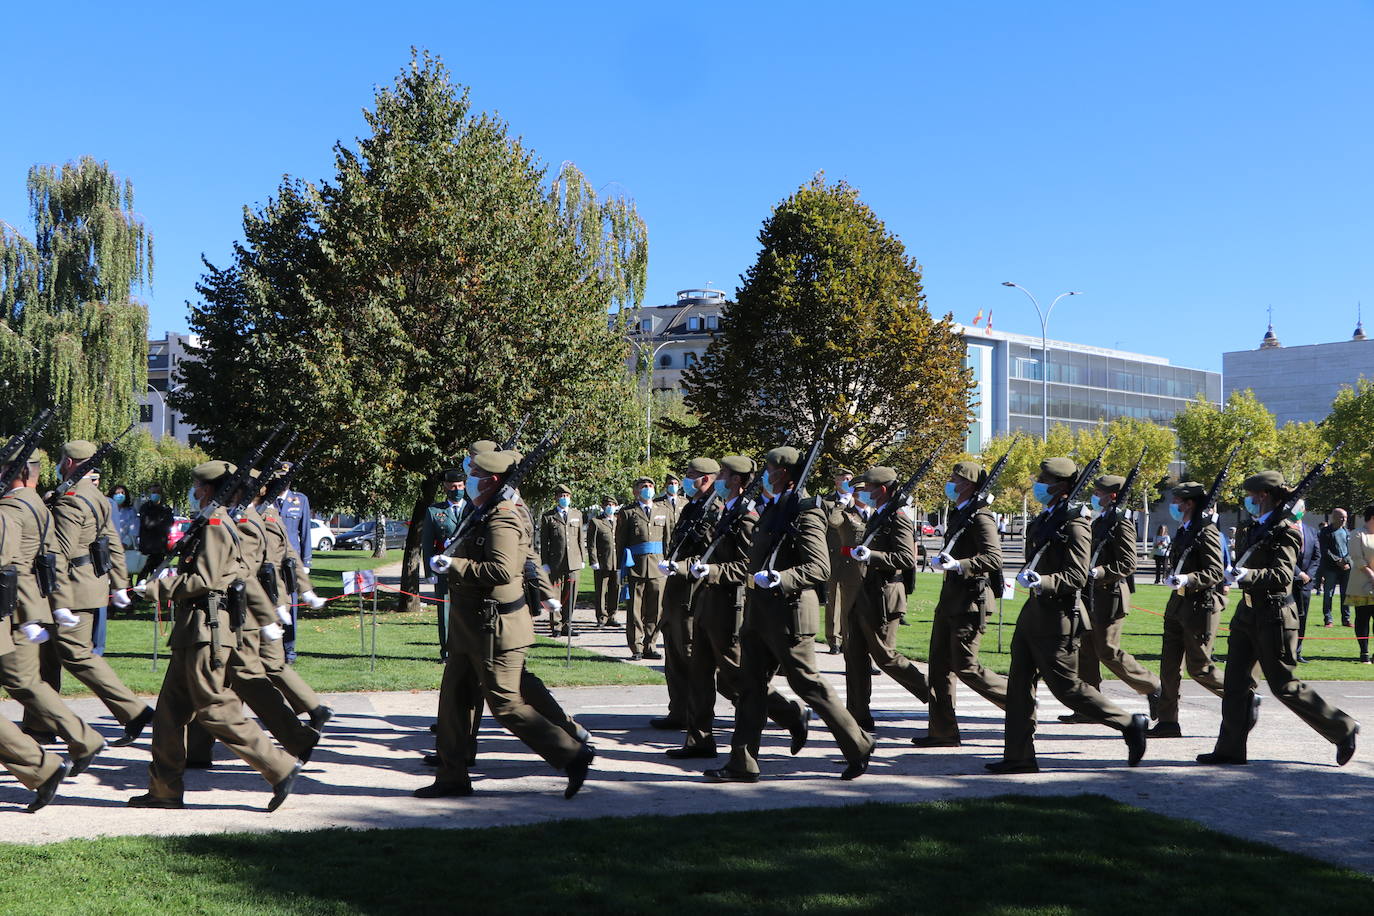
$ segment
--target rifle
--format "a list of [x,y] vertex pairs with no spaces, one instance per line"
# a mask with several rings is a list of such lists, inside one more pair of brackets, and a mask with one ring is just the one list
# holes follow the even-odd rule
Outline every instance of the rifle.
[[117,443],[135,428],[135,424],[131,422],[127,428],[113,439],[105,443],[88,459],[74,466],[65,477],[60,480],[45,502],[51,507],[71,486],[93,471],[98,469]]
[[43,409],[24,431],[12,437],[6,445],[3,455],[13,454],[14,458],[8,464],[8,469],[0,477],[0,494],[7,492],[13,481],[27,465],[33,453],[37,448],[42,434],[55,415],[55,406]]
[[[279,468],[289,447],[294,443],[298,433],[293,431],[282,446],[273,457],[252,468],[244,475],[242,486],[233,504],[229,509],[230,514],[234,515],[240,511],[254,499],[270,477],[264,479],[262,475],[270,469]],[[253,480],[251,471],[255,469],[260,471],[257,486],[253,486]]]
[[264,503],[274,502],[287,492],[299,471],[313,455],[323,440],[317,440],[302,456],[292,463],[289,469],[285,471],[280,471],[272,476],[266,485],[265,495],[263,499]]
[[[680,519],[671,536],[674,546],[666,561],[671,564],[676,562],[683,546],[689,539],[690,531],[685,527]],[[695,525],[704,520],[707,514],[719,498],[713,487],[702,504],[700,512],[697,518],[690,521],[691,525]],[[691,508],[690,502],[687,508]]]
[[740,520],[748,513],[762,490],[762,473],[757,471],[749,484],[737,499],[734,507],[723,513],[712,532],[712,540],[697,562],[704,564],[708,563],[711,557]]
[[993,499],[992,493],[1002,474],[1009,459],[1010,455],[1020,436],[1017,436],[1009,444],[1007,450],[995,463],[982,484],[970,499],[972,509],[953,531],[946,533],[946,538],[941,552],[947,554],[968,527],[977,510],[992,503]]
[[1143,464],[1147,449],[1143,447],[1139,459],[1122,484],[1119,495],[1111,507],[1103,516],[1109,516],[1108,536],[1095,546],[1089,565],[1090,569],[1095,568],[1100,555],[1110,537],[1110,528],[1123,513],[1129,511],[1127,507],[1131,490]]
[[905,483],[890,495],[886,503],[876,512],[867,524],[864,536],[859,546],[868,547],[878,533],[887,527],[895,516],[906,504],[918,483],[929,473],[948,441],[941,441],[940,445],[936,447]]
[[1064,509],[1063,517],[1055,529],[1040,539],[1040,544],[1031,561],[1023,567],[1018,576],[1035,570],[1052,540],[1058,537],[1072,517],[1082,516],[1082,508],[1074,509],[1073,504],[1089,481],[1095,477],[1101,466],[1102,459],[1107,449],[1114,440],[1113,436],[1108,438],[1095,458],[1081,470],[1068,494],[1062,502]]
[[764,569],[771,572],[775,571],[776,559],[781,548],[793,531],[794,523],[800,512],[801,494],[815,464],[823,445],[825,436],[831,424],[831,418],[827,417],[818,435],[811,448],[794,485],[786,495],[785,500],[779,507],[781,521],[777,526],[769,554]]
[[[1215,517],[1212,511],[1229,476],[1231,468],[1241,446],[1237,444],[1232,450],[1202,502],[1196,507],[1187,532],[1189,536],[1185,544],[1180,537],[1181,545],[1179,559],[1173,570],[1172,576],[1177,577],[1200,538],[1202,530],[1209,524],[1215,524]],[[1191,521],[1198,523],[1194,526]]]
[[519,438],[530,418],[531,414],[528,411],[522,418],[515,429],[508,438],[499,445],[498,450],[512,450],[516,448],[518,444]]
[[1251,536],[1249,545],[1238,561],[1232,564],[1233,568],[1244,567],[1246,561],[1262,543],[1268,541],[1277,530],[1291,519],[1294,509],[1305,493],[1324,473],[1343,446],[1344,442],[1338,444],[1325,458],[1311,469],[1290,493],[1283,503],[1271,511],[1265,522],[1258,526],[1257,532]]

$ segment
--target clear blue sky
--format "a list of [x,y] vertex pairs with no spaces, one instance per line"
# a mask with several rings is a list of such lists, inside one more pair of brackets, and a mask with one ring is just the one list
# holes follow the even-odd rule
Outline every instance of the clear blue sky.
[[991,309],[997,329],[1039,333],[1029,301],[998,283],[1014,279],[1047,301],[1060,291],[1081,288],[1087,295],[1060,303],[1050,336],[1165,355],[1177,364],[1219,369],[1221,351],[1256,346],[1270,305],[1285,344],[1346,339],[1354,325],[1356,300],[1368,300],[1374,330],[1371,66],[1374,9],[1369,2],[1061,3],[695,3],[691,4],[291,3],[218,4],[13,4],[3,15],[4,127],[0,132],[0,217],[28,228],[23,182],[28,166],[95,155],[135,182],[139,209],[156,235],[157,277],[148,298],[153,331],[182,329],[203,254],[222,264],[239,232],[242,205],[264,201],[285,173],[316,180],[331,175],[331,144],[356,138],[374,85],[391,81],[415,43],[441,55],[481,109],[498,110],[550,165],[573,159],[597,187],[613,182],[635,198],[650,228],[650,303],[668,303],[677,289],[711,282],[731,292],[756,254],[756,231],[772,205],[819,170],[849,180],[924,266],[928,304],[961,320]]

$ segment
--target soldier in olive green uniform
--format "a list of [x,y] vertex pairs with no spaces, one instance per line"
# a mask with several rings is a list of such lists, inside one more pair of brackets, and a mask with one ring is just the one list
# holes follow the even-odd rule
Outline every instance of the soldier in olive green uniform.
[[[471,504],[465,497],[465,472],[452,467],[442,473],[443,499],[429,506],[426,511],[421,536],[423,559],[427,570],[429,561],[435,554],[442,553],[448,541],[456,531],[459,523]],[[443,595],[447,593],[446,583],[439,583],[435,596],[440,600],[436,614],[438,630],[440,661],[446,657],[447,635],[447,609],[442,602]],[[484,441],[473,445],[487,445],[493,450],[496,446],[495,442]]]
[[[54,530],[58,552],[66,568],[53,599],[59,606],[71,608],[80,621],[75,627],[59,626],[51,641],[61,663],[105,704],[126,731],[114,744],[121,746],[133,743],[152,720],[154,710],[125,686],[104,658],[92,652],[92,628],[99,609],[112,602],[117,608],[130,605],[124,550],[113,520],[109,501],[88,475],[80,479],[64,493],[58,494],[53,504]],[[92,457],[98,449],[93,443],[80,440],[65,443],[58,472],[63,479],[75,466]],[[60,667],[53,688],[60,689]],[[104,569],[95,568],[98,561]]]
[[654,500],[653,480],[649,478],[639,478],[634,485],[637,498],[620,513],[616,529],[616,551],[620,568],[620,576],[628,591],[626,606],[626,636],[632,659],[657,659],[662,657],[654,648],[659,625],[664,575],[658,565],[664,558],[665,542],[669,539],[675,515],[671,504]]
[[63,702],[55,690],[41,679],[40,644],[51,638],[56,628],[55,617],[71,627],[80,623],[70,609],[57,603],[58,593],[43,595],[34,565],[40,554],[50,558],[56,587],[67,575],[64,559],[57,550],[53,516],[34,488],[40,471],[37,460],[28,463],[0,499],[0,507],[8,521],[18,589],[17,609],[8,622],[0,625],[10,627],[14,650],[0,657],[0,683],[23,707],[33,730],[60,735],[67,745],[74,776],[85,770],[107,742]]
[[682,493],[682,480],[675,474],[670,472],[665,475],[663,494],[656,497],[654,501],[668,512],[669,520],[669,531],[676,525],[678,517],[689,501]]
[[550,627],[553,635],[571,635],[571,618],[577,595],[578,578],[584,565],[583,548],[583,517],[581,511],[571,505],[572,490],[567,486],[561,485],[555,490],[556,504],[541,516],[539,547],[543,570],[549,578],[560,604],[561,622],[558,614],[550,613]]
[[[237,581],[250,577],[231,517],[221,505],[207,517],[198,551],[179,565],[175,576],[146,581],[133,589],[154,602],[171,601],[177,606],[170,640],[171,654],[156,708],[152,729],[152,758],[148,793],[128,800],[132,807],[182,808],[183,778],[186,760],[186,727],[195,720],[271,783],[274,792],[267,810],[275,810],[291,792],[302,764],[272,744],[259,727],[245,717],[241,702],[225,682],[229,671],[224,658],[237,644],[227,608],[227,594]],[[234,466],[222,461],[209,461],[194,468],[196,501],[210,504]]]
[[517,462],[511,452],[485,452],[472,458],[467,491],[477,508],[495,500],[491,509],[454,548],[454,557],[435,556],[430,568],[448,577],[451,587],[450,653],[441,687],[438,732],[438,770],[434,784],[415,791],[417,798],[472,794],[466,763],[472,744],[470,733],[476,708],[485,700],[498,721],[555,768],[566,771],[569,781],[564,797],[571,798],[582,785],[594,754],[590,747],[538,713],[520,693],[527,649],[535,641],[524,585],[524,569],[532,548],[519,505],[500,494],[505,479]]
[[[847,622],[844,649],[846,684],[846,708],[862,728],[870,732],[876,730],[870,707],[872,680],[870,661],[924,704],[930,701],[929,685],[917,666],[896,650],[896,632],[906,608],[905,573],[915,567],[914,526],[910,509],[902,505],[890,516],[868,546],[847,547],[848,555],[861,564],[863,572],[862,584]],[[888,467],[870,467],[859,479],[858,497],[866,524],[889,501],[898,485],[896,470]]]
[[1069,504],[1068,496],[1079,470],[1071,459],[1061,457],[1043,460],[1035,489],[1037,498],[1046,507],[1027,530],[1026,560],[1040,559],[1033,570],[1028,567],[1018,576],[1018,582],[1032,592],[1019,613],[1013,636],[1007,694],[1004,759],[987,765],[987,770],[998,774],[1039,772],[1034,745],[1037,683],[1042,677],[1055,697],[1071,710],[1122,731],[1128,747],[1128,763],[1134,767],[1145,754],[1149,717],[1125,712],[1092,687],[1083,683],[1078,676],[1079,593],[1088,580],[1090,554],[1090,528],[1081,506]]
[[[1218,631],[1225,600],[1221,592],[1224,572],[1220,532],[1213,517],[1199,518],[1196,513],[1206,497],[1206,489],[1198,482],[1183,482],[1172,489],[1169,512],[1181,523],[1171,544],[1167,585],[1172,589],[1164,615],[1161,660],[1161,697],[1157,724],[1150,732],[1150,738],[1174,738],[1182,736],[1179,720],[1179,700],[1183,666],[1196,682],[1219,697],[1224,695],[1223,677],[1212,657],[1214,639]],[[1253,694],[1256,708],[1253,712],[1257,716],[1258,694]]]
[[863,533],[864,523],[854,499],[852,481],[854,474],[849,468],[835,467],[831,472],[835,488],[834,493],[822,498],[827,515],[827,540],[830,556],[831,571],[827,585],[825,615],[825,637],[831,654],[839,654],[846,634],[845,630],[847,618],[857,598],[863,580],[863,571],[860,564],[850,556],[848,551],[859,543]]
[[619,578],[617,572],[616,537],[616,518],[617,504],[614,496],[603,496],[601,514],[590,521],[587,527],[586,555],[589,563],[594,572],[594,608],[597,626],[619,626],[616,614],[619,598]]
[[974,461],[956,462],[946,487],[946,496],[955,507],[947,520],[947,537],[941,552],[932,561],[933,568],[944,575],[932,625],[929,660],[930,700],[927,735],[913,739],[913,744],[922,747],[960,746],[961,738],[955,710],[956,678],[1004,711],[1007,703],[1007,678],[984,667],[979,660],[979,645],[989,612],[1002,588],[1002,553],[995,518],[987,506],[973,499],[986,480],[987,471]]
[[[754,782],[759,778],[758,752],[768,710],[768,684],[780,668],[795,694],[825,721],[849,764],[841,778],[854,779],[866,772],[874,741],[856,722],[815,667],[814,637],[819,625],[819,593],[829,578],[829,559],[825,512],[819,500],[798,493],[795,516],[788,511],[789,497],[801,469],[802,457],[794,447],[779,447],[767,453],[764,491],[768,501],[759,516],[746,570],[753,577],[741,630],[741,673],[731,756],[725,767],[707,771],[708,780]],[[776,547],[776,559],[769,565]]]
[[[716,691],[733,703],[738,701],[741,676],[740,628],[743,620],[748,583],[752,581],[747,562],[759,513],[750,506],[727,531],[718,533],[721,541],[708,563],[694,557],[688,568],[694,583],[692,646],[688,669],[687,734],[684,746],[666,751],[673,758],[714,758],[717,754],[713,728]],[[769,718],[792,734],[791,752],[797,755],[806,743],[811,713],[803,704],[787,699],[770,686],[767,690],[766,707]],[[754,460],[744,456],[728,456],[720,462],[721,475],[714,487],[722,500],[721,513],[734,511],[756,469]]]
[[[1095,559],[1089,570],[1090,584],[1084,589],[1084,600],[1089,612],[1091,628],[1079,648],[1079,675],[1085,684],[1101,689],[1101,666],[1105,666],[1127,686],[1148,699],[1150,718],[1159,718],[1160,679],[1121,647],[1121,636],[1134,583],[1137,557],[1135,526],[1129,511],[1113,512],[1116,501],[1125,497],[1120,493],[1126,478],[1116,475],[1104,475],[1095,480],[1093,500],[1100,514],[1092,523],[1092,555]],[[1088,719],[1074,713],[1058,717],[1065,723],[1089,723]]]
[[1226,572],[1225,582],[1242,590],[1241,600],[1230,623],[1221,729],[1213,752],[1197,756],[1199,762],[1209,764],[1243,764],[1247,762],[1247,740],[1251,723],[1253,690],[1247,682],[1254,665],[1258,663],[1274,696],[1308,725],[1336,746],[1336,765],[1346,765],[1355,752],[1359,724],[1347,714],[1326,702],[1317,692],[1295,676],[1298,622],[1291,586],[1301,538],[1289,519],[1283,519],[1266,540],[1260,534],[1266,521],[1289,496],[1283,476],[1278,471],[1264,471],[1245,479],[1246,507],[1255,520],[1238,547],[1236,564]]

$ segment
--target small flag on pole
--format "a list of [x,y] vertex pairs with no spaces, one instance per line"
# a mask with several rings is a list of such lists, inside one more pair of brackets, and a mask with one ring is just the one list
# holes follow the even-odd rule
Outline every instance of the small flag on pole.
[[978,326],[983,317],[983,310],[980,308],[977,313],[972,322],[972,326]]
[[374,571],[368,570],[359,570],[351,572],[345,572],[341,574],[343,591],[344,594],[368,594],[374,591],[376,587],[376,575]]
[[992,313],[991,310],[988,314],[987,323],[985,327],[985,333],[990,334],[993,328],[992,317]]

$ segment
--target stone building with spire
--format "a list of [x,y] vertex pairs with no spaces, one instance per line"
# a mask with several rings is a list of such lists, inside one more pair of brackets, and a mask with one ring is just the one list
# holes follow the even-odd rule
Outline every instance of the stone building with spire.
[[1319,344],[1285,347],[1275,332],[1272,317],[1257,349],[1222,353],[1224,397],[1234,392],[1249,389],[1273,413],[1278,424],[1294,421],[1321,422],[1328,414],[1333,400],[1342,385],[1353,385],[1361,376],[1374,379],[1374,342],[1368,341],[1362,326],[1362,316],[1358,316],[1355,330],[1348,340]]

